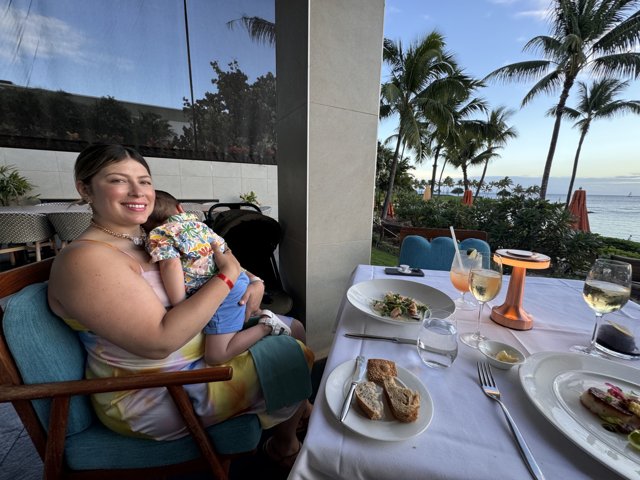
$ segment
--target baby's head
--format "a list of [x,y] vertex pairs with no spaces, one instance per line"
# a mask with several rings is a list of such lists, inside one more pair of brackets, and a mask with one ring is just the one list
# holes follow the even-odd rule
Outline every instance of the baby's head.
[[166,222],[167,218],[173,215],[180,213],[183,211],[178,200],[170,194],[164,191],[156,190],[155,204],[152,212],[143,226],[146,231],[150,231]]

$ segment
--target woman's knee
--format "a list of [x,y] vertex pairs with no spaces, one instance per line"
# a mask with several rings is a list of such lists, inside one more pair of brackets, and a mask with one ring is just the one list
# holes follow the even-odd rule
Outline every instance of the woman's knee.
[[297,319],[292,319],[291,328],[291,335],[295,338],[306,344],[306,331],[303,324]]

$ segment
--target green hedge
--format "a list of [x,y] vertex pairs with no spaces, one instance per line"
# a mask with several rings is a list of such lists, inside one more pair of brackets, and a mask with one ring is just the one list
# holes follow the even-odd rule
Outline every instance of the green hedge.
[[595,259],[602,254],[605,243],[600,235],[574,231],[571,227],[571,216],[562,204],[516,194],[500,199],[478,198],[471,207],[458,202],[453,202],[435,197],[426,203],[417,194],[398,195],[396,211],[398,217],[403,220],[409,220],[413,226],[437,228],[475,229],[487,232],[492,250],[504,248],[532,250],[547,255],[551,258],[551,266],[544,274],[559,276],[582,276],[588,270]]

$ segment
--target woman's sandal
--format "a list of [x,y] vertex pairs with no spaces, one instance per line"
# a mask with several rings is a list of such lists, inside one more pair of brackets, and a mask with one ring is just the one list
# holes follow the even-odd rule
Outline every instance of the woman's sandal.
[[277,454],[271,445],[271,441],[274,437],[269,437],[264,443],[262,447],[263,452],[266,457],[279,468],[286,471],[290,471],[292,468],[300,451],[302,445],[300,441],[297,451],[289,455],[281,455]]

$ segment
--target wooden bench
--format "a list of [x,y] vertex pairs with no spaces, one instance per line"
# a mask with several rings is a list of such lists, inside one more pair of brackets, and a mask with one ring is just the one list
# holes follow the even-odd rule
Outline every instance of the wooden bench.
[[[400,244],[407,235],[418,235],[430,241],[434,238],[439,237],[452,237],[449,228],[435,228],[413,227],[401,227],[399,235]],[[470,238],[476,238],[488,242],[488,235],[486,231],[462,229],[458,230],[455,230],[456,240],[461,241]]]

